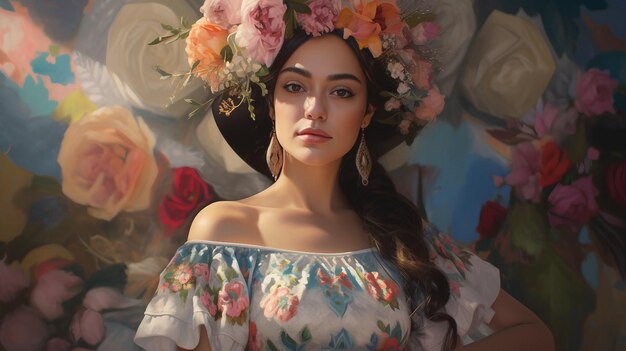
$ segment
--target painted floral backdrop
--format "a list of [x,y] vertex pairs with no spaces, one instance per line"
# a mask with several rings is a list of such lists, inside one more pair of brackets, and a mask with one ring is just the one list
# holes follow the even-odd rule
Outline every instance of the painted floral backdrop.
[[[0,316],[0,350],[136,350],[132,338],[161,272],[176,247],[182,243],[191,218],[202,207],[216,200],[242,198],[263,189],[270,183],[241,162],[222,139],[210,114],[185,118],[193,108],[184,98],[202,99],[209,91],[196,81],[171,98],[172,85],[153,68],[157,65],[168,71],[188,71],[183,42],[153,46],[145,45],[164,31],[160,23],[177,24],[181,16],[194,21],[203,0],[0,0]],[[432,3],[441,29],[438,52],[443,68],[437,79],[447,98],[447,108],[437,122],[426,128],[411,147],[399,147],[382,160],[403,193],[422,205],[429,219],[501,269],[503,287],[536,312],[552,328],[559,350],[626,350],[626,24],[625,0],[439,0]]]

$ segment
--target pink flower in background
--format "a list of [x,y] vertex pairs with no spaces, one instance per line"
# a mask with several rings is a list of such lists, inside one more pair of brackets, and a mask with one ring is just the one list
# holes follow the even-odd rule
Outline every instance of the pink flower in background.
[[17,267],[7,266],[5,262],[6,258],[1,260],[0,261],[0,302],[5,303],[9,303],[16,297],[18,293],[29,285],[28,279],[22,270]]
[[544,105],[543,111],[538,111],[535,117],[535,130],[537,134],[540,138],[548,134],[549,134],[551,127],[555,120],[557,116],[559,111],[553,104],[549,103]]
[[543,111],[537,111],[535,115],[534,126],[535,131],[538,137],[542,138],[547,135],[551,135],[557,138],[566,135],[571,135],[575,133],[576,129],[576,120],[578,116],[578,111],[572,107],[562,110],[549,102],[543,106]]
[[516,194],[519,198],[536,202],[540,202],[540,192],[541,188],[539,180],[540,155],[532,143],[520,143],[512,151],[511,172],[505,178],[506,183],[514,187]]
[[36,311],[29,307],[21,306],[9,313],[4,317],[0,326],[0,344],[8,351],[39,351],[43,349],[46,342],[51,333],[51,331],[47,324],[40,318]]
[[82,288],[82,280],[73,274],[62,270],[55,270],[44,273],[34,287],[31,293],[31,303],[46,319],[53,320],[60,317],[64,314],[62,303],[70,299],[80,292]]
[[241,23],[241,14],[240,12],[242,0],[205,0],[203,5],[200,9],[207,21],[218,25],[225,28]]
[[64,194],[77,203],[89,206],[88,213],[97,218],[110,220],[121,211],[137,211],[146,209],[150,205],[153,185],[157,177],[158,169],[153,153],[155,138],[148,126],[141,119],[133,117],[130,111],[121,107],[104,107],[86,115],[81,119],[71,124],[65,133],[59,153],[58,160],[62,173],[62,189]]
[[284,41],[285,25],[283,18],[287,8],[282,0],[244,0],[242,7],[242,22],[237,31],[235,39],[238,45],[245,48],[248,55],[254,60],[264,64],[269,67],[273,62]]
[[569,229],[573,232],[578,232],[581,226],[588,222],[598,211],[598,207],[595,198],[598,192],[593,183],[591,176],[586,176],[575,181],[569,185],[565,185],[557,184],[553,191],[549,195],[548,200],[551,206],[549,210],[549,221],[552,226],[563,226]]
[[606,112],[616,113],[613,106],[614,102],[613,94],[618,85],[618,81],[611,78],[608,72],[601,71],[593,67],[582,75],[576,86],[576,96],[575,107],[581,112],[589,116],[600,115]]
[[426,121],[430,121],[432,120],[443,111],[445,104],[445,98],[440,92],[436,86],[428,91],[428,95],[422,99],[419,106],[415,108],[414,113],[415,117],[419,120]]
[[221,54],[222,49],[227,46],[228,30],[218,25],[208,22],[206,18],[200,18],[197,22],[193,24],[186,41],[186,46],[185,50],[187,55],[188,63],[191,68],[195,62],[199,62],[194,71],[195,75],[199,77],[210,85],[212,92],[219,90],[219,73],[225,64]]
[[331,32],[334,28],[334,24],[338,14],[338,8],[336,0],[314,0],[307,4],[311,10],[311,14],[299,13],[297,15],[297,20],[307,34],[314,36],[319,36],[323,33]]
[[224,312],[229,316],[235,318],[239,317],[248,307],[249,303],[246,290],[243,284],[238,281],[233,281],[225,284],[219,292],[218,299],[218,308]]
[[82,309],[73,316],[70,329],[75,340],[81,339],[90,345],[96,345],[104,338],[105,332],[104,320],[101,314],[95,311],[88,309]]
[[411,29],[411,38],[414,44],[419,45],[423,45],[429,42],[437,37],[441,28],[436,23],[432,22],[422,22],[416,26]]
[[64,339],[56,337],[51,339],[47,342],[45,347],[45,351],[69,351],[71,347],[71,346],[70,342]]

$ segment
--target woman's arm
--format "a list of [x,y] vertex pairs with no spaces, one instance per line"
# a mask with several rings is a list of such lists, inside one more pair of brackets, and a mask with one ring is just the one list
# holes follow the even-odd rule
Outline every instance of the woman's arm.
[[[194,349],[192,350],[195,351],[211,351],[211,349],[208,338],[206,329],[204,326],[200,326],[200,338],[198,346]],[[176,351],[189,351],[189,350],[178,347]]]
[[499,294],[492,306],[495,313],[489,325],[495,332],[491,335],[473,343],[463,346],[459,343],[456,350],[469,351],[478,350],[482,351],[499,350],[515,351],[517,350],[550,351],[554,350],[554,340],[551,332],[543,322],[531,311],[504,291],[500,290]]

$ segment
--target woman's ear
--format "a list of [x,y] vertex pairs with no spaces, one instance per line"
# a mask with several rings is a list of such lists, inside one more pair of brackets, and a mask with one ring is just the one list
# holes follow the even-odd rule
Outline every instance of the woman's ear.
[[366,111],[361,127],[364,128],[365,128],[370,124],[376,109],[373,104],[368,104],[367,107]]

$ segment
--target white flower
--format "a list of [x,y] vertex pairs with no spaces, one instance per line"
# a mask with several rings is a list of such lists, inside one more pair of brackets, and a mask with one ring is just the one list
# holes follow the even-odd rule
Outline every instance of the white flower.
[[402,95],[408,92],[410,90],[410,86],[403,82],[402,82],[398,85],[397,92]]

